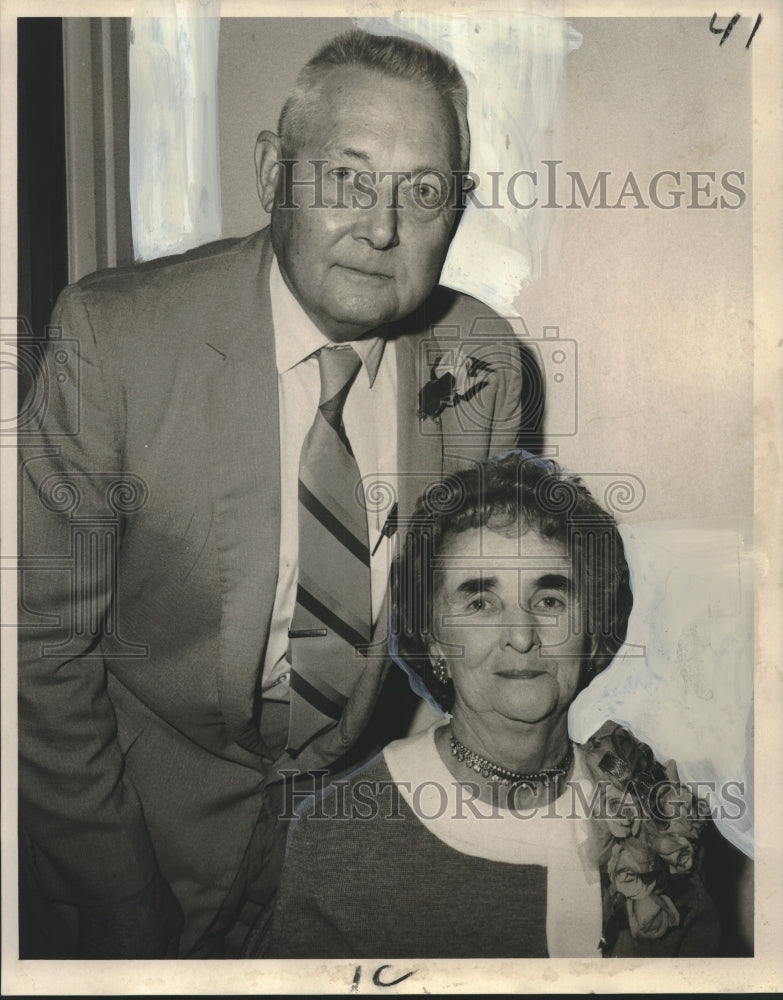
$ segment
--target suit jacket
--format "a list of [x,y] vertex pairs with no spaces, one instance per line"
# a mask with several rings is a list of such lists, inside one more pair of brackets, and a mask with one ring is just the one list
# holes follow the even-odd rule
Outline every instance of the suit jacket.
[[[259,812],[264,784],[282,767],[307,771],[341,756],[364,729],[389,665],[383,656],[370,657],[338,726],[308,747],[295,762],[275,756],[260,737],[258,688],[276,587],[280,502],[277,380],[268,278],[272,254],[267,230],[242,240],[223,241],[183,255],[90,276],[63,292],[52,320],[62,333],[52,341],[23,432],[20,490],[22,568],[19,691],[20,813],[40,880],[52,899],[77,905],[125,899],[162,871],[187,911],[189,942],[194,942],[229,891]],[[426,484],[439,479],[444,469],[507,450],[517,443],[521,406],[521,377],[508,327],[485,306],[466,296],[438,288],[422,308],[387,331],[398,366],[398,500],[403,515]],[[470,407],[450,407],[421,421],[417,415],[418,393],[439,353],[447,361],[471,333],[492,353],[494,373]],[[432,324],[437,326],[443,350],[433,350]]]

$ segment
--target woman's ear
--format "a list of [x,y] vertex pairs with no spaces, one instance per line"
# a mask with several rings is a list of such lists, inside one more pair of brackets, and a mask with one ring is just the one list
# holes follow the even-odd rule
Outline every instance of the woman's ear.
[[441,659],[445,659],[444,652],[436,640],[430,640],[427,644],[427,651],[431,664],[433,665]]
[[599,636],[594,633],[587,639],[585,644],[586,648],[586,658],[594,668],[595,658],[600,655],[602,645]]
[[279,137],[270,131],[264,129],[258,137],[255,149],[255,160],[257,189],[262,206],[266,212],[271,213],[274,204],[280,170],[280,164],[281,146]]
[[605,665],[605,659],[601,656],[602,650],[601,643],[598,637],[593,636],[587,644],[587,648],[583,662],[582,675],[582,685],[585,687],[590,684],[601,671]]
[[437,642],[431,641],[428,645],[428,653],[430,660],[430,665],[435,678],[440,685],[447,685],[451,678],[448,662],[441,648]]

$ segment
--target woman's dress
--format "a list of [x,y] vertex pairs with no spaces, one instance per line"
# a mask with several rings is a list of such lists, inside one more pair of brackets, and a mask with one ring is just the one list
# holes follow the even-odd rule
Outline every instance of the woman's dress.
[[659,940],[634,940],[626,929],[603,943],[607,913],[607,877],[589,849],[594,820],[585,818],[594,788],[581,746],[575,748],[574,772],[560,797],[543,810],[504,810],[476,800],[469,785],[455,780],[440,758],[433,736],[441,721],[426,731],[389,745],[381,756],[310,804],[292,826],[271,934],[261,953],[268,958],[482,958],[599,957],[603,954],[660,956],[711,954],[717,946],[717,924],[711,903],[695,877],[680,923]]

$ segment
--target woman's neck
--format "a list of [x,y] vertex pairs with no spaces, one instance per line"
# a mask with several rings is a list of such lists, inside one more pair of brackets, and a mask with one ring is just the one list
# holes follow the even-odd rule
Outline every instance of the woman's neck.
[[451,723],[451,732],[458,741],[475,753],[496,765],[515,772],[532,773],[557,766],[567,751],[569,740],[566,713],[534,723],[504,721],[500,724],[495,720],[463,716],[456,708]]
[[544,806],[560,795],[570,774],[563,774],[558,780],[534,782],[522,785],[506,784],[478,772],[453,752],[452,737],[470,751],[494,765],[512,772],[529,775],[556,768],[568,754],[569,742],[566,716],[557,725],[521,724],[518,731],[511,729],[487,733],[483,726],[461,719],[456,713],[450,724],[435,731],[436,745],[441,758],[454,778],[462,782],[469,782],[478,786],[480,799],[506,808],[515,807],[534,808]]

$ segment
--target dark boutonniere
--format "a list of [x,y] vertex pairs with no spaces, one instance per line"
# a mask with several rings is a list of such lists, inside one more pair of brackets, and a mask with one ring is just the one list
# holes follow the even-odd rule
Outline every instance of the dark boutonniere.
[[418,400],[418,418],[422,421],[428,418],[436,419],[448,407],[454,407],[471,399],[489,384],[488,379],[480,377],[484,374],[492,374],[495,369],[488,363],[472,357],[461,358],[451,367],[443,364],[443,355],[439,355],[431,366],[429,380],[420,390]]

